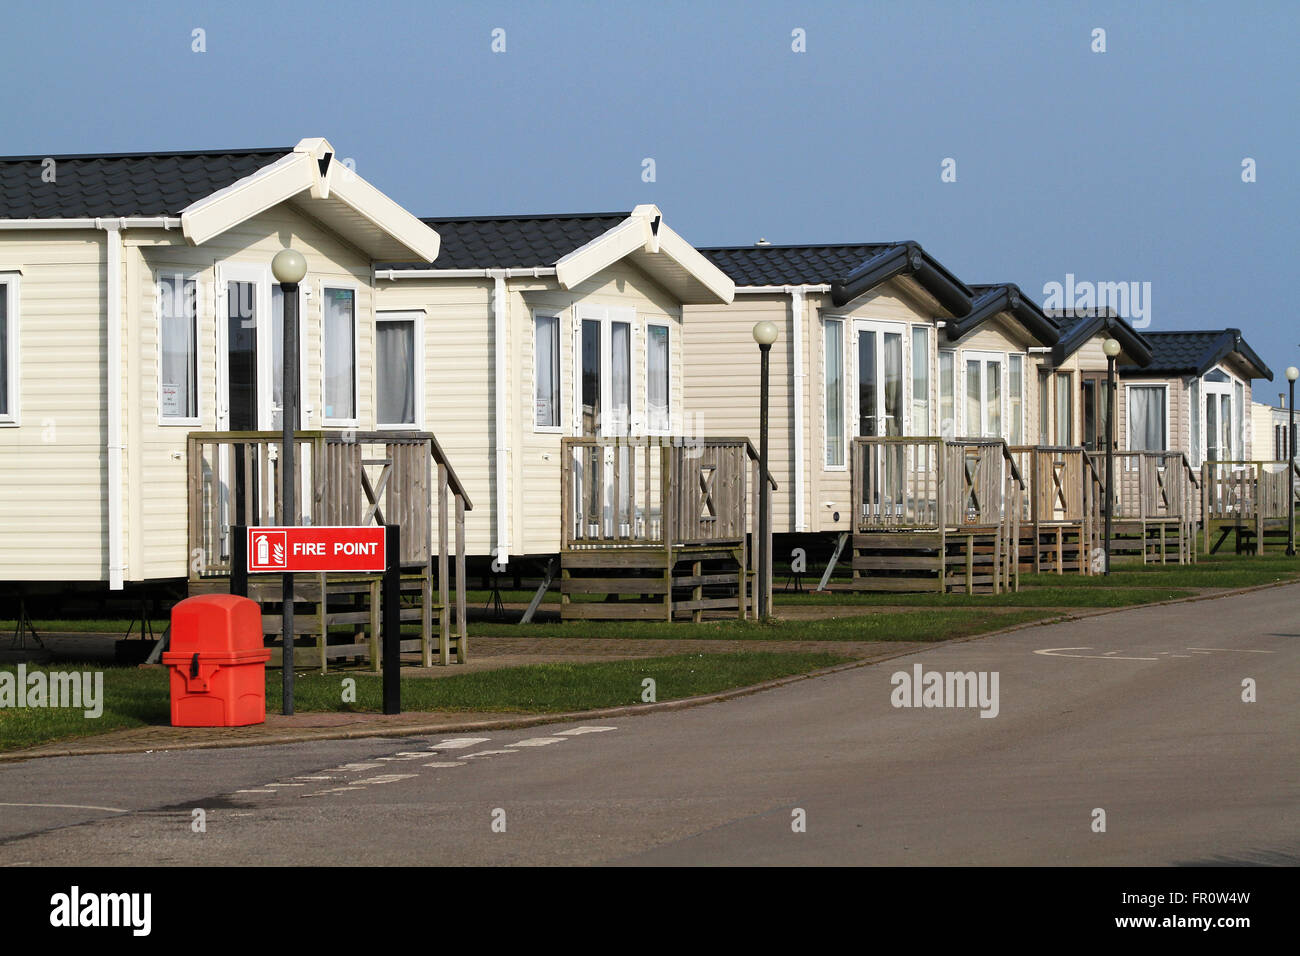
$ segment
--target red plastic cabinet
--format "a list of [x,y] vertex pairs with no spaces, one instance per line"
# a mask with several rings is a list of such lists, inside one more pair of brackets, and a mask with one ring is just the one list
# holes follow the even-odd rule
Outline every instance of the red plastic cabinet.
[[234,595],[216,594],[191,597],[176,604],[172,610],[169,650],[162,655],[162,662],[170,668],[172,726],[195,727],[243,726],[265,722],[265,666],[272,653],[264,647],[260,606],[250,599]]

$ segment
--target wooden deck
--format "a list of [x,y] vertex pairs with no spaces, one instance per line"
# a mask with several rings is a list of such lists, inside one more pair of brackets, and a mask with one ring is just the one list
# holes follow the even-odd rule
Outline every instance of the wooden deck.
[[[1217,461],[1202,464],[1200,481],[1203,546],[1206,553],[1216,552],[1229,536],[1234,536],[1236,552],[1262,554],[1269,539],[1284,547],[1289,533],[1291,511],[1300,497],[1291,498],[1289,469],[1294,469],[1297,475],[1296,488],[1300,493],[1300,467],[1285,461]],[[1219,537],[1211,544],[1211,539],[1216,533]]]
[[[1195,536],[1199,513],[1198,479],[1184,453],[1176,451],[1116,451],[1113,456],[1114,484],[1111,554],[1140,554],[1144,563],[1194,563],[1196,559]],[[1104,468],[1103,459],[1100,455],[1097,462]]]
[[1025,482],[1005,442],[997,439],[958,439],[949,441],[933,437],[871,437],[854,439],[852,455],[852,588],[867,591],[922,591],[992,593],[1019,589],[1020,563],[1017,559]]
[[1011,446],[1009,451],[1027,485],[1021,508],[1018,556],[1022,572],[1095,574],[1102,535],[1103,481],[1094,458],[1084,448],[1061,446]]
[[615,619],[700,620],[707,614],[744,618],[755,612],[754,596],[757,556],[755,547],[759,473],[756,453],[747,438],[685,439],[670,437],[563,438],[561,585],[561,619]]
[[[420,650],[425,664],[463,662],[469,653],[466,620],[465,515],[473,505],[434,436],[425,432],[304,431],[295,434],[296,513],[286,520],[281,501],[280,432],[195,432],[187,435],[190,594],[230,590],[231,528],[241,525],[400,525],[403,574],[403,621],[420,621],[421,638],[403,643],[404,650]],[[297,575],[295,609],[295,634],[315,641],[314,665],[325,671],[330,660],[359,657],[379,668],[379,575]],[[250,578],[250,595],[262,603],[264,634],[278,639],[281,607],[279,579]],[[335,631],[340,624],[352,629],[353,636],[339,644]]]

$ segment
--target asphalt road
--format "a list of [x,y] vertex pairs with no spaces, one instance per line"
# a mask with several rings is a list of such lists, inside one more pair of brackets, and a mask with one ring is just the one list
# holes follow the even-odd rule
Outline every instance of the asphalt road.
[[[493,733],[489,739],[392,738],[255,748],[48,759],[0,765],[0,865],[310,864],[1131,864],[1300,863],[1300,585],[1209,601],[1135,610],[950,645],[714,705],[632,718]],[[983,719],[976,708],[895,708],[891,675],[923,671],[998,673],[998,716]],[[1242,701],[1245,679],[1256,682],[1256,702]],[[195,832],[195,809],[204,810],[206,832]],[[1097,809],[1105,810],[1105,831],[1097,832]]]

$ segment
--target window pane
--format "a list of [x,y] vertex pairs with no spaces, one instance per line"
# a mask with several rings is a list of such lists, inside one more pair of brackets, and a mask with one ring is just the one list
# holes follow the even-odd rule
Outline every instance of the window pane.
[[929,408],[929,330],[921,327],[912,329],[912,375],[911,379],[912,397],[911,424],[913,435],[931,435]]
[[843,322],[828,320],[824,322],[824,340],[826,379],[825,386],[825,465],[830,466],[844,466],[843,353]]
[[582,432],[584,436],[597,436],[600,423],[601,405],[601,324],[599,320],[583,320],[581,345],[582,353]]
[[9,405],[9,385],[10,379],[9,358],[10,354],[9,341],[8,298],[9,284],[0,282],[0,414],[7,415],[12,414]]
[[877,409],[878,389],[876,349],[876,333],[863,331],[858,336],[858,398],[859,436],[877,436]]
[[1129,417],[1129,448],[1133,450],[1162,451],[1167,447],[1167,439],[1165,405],[1165,388],[1157,386],[1131,386],[1127,390]]
[[1001,437],[1002,433],[1001,416],[1001,364],[996,362],[990,362],[986,364],[987,381],[986,412],[988,420],[987,435],[993,437]]
[[942,350],[939,354],[939,395],[940,399],[939,418],[939,434],[947,440],[956,436],[957,431],[955,417],[955,353]]
[[1220,397],[1220,411],[1219,420],[1222,433],[1220,444],[1221,452],[1225,459],[1234,461],[1236,444],[1233,432],[1233,419],[1231,405],[1231,397],[1225,394]]
[[625,322],[611,322],[611,400],[613,419],[611,426],[613,434],[622,435],[627,434],[630,417],[631,393],[630,373],[631,365],[631,325]]
[[1039,443],[1045,445],[1052,445],[1050,432],[1051,419],[1050,414],[1050,379],[1048,375],[1043,374],[1038,377],[1039,387]]
[[1056,443],[1060,445],[1073,445],[1072,428],[1072,404],[1071,377],[1068,373],[1055,375],[1056,383]]
[[353,290],[325,288],[324,295],[325,418],[350,420],[356,418],[355,383],[356,358],[355,353],[355,298]]
[[1023,444],[1023,357],[1018,355],[1010,355],[1009,360],[1009,397],[1010,429],[1010,444],[1015,445]]
[[670,421],[669,359],[670,355],[668,326],[649,325],[647,329],[647,404],[648,426],[651,431],[669,431]]
[[885,421],[885,434],[893,436],[901,435],[902,430],[903,375],[902,354],[902,335],[897,333],[885,333],[883,338]]
[[981,397],[983,389],[981,372],[982,364],[979,360],[967,360],[966,365],[966,410],[965,435],[969,437],[979,436],[983,429],[983,418],[981,402]]
[[558,427],[560,423],[559,372],[559,316],[547,315],[536,315],[535,323],[535,425],[542,427]]
[[386,425],[402,424],[415,425],[415,323],[409,320],[376,322],[376,359],[378,367],[378,423]]
[[1206,430],[1207,460],[1212,461],[1222,460],[1222,454],[1220,444],[1220,430],[1218,426],[1218,413],[1219,407],[1218,396],[1209,393],[1206,397],[1205,409],[1206,413]]
[[1099,447],[1099,435],[1097,421],[1097,382],[1093,379],[1084,379],[1081,383],[1082,400],[1083,434],[1082,446],[1089,451],[1096,451]]
[[[160,277],[158,284],[161,341],[160,396],[162,416],[172,418],[197,418],[197,376],[196,283],[193,277],[172,274]],[[8,391],[0,387],[0,399]]]
[[[271,286],[272,311],[272,327],[271,331],[272,351],[272,428],[279,431],[282,427],[283,394],[283,329],[284,307],[283,291],[278,283]],[[304,371],[301,358],[302,344],[302,315],[300,310],[298,317],[299,364],[297,369],[298,385],[297,397],[300,422],[303,417],[304,402],[303,379]]]

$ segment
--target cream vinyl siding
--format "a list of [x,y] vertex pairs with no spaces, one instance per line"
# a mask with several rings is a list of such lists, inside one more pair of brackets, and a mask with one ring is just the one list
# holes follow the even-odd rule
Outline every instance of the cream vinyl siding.
[[415,280],[380,281],[376,296],[378,311],[423,311],[424,427],[435,435],[475,506],[466,516],[466,554],[489,555],[495,545],[495,485],[492,468],[497,426],[493,411],[495,385],[491,371],[495,346],[492,309],[492,280]]
[[[187,574],[186,435],[191,431],[217,429],[219,321],[216,281],[219,265],[247,264],[265,268],[270,290],[269,261],[288,244],[307,258],[307,274],[302,283],[311,293],[303,300],[300,326],[304,335],[302,383],[307,428],[322,428],[322,286],[336,283],[356,290],[359,429],[374,429],[374,311],[369,258],[308,217],[282,204],[197,247],[176,243],[176,233],[135,231],[124,232],[124,292],[128,300],[124,318],[126,347],[124,413],[127,508],[124,513],[128,580],[178,577]],[[175,270],[197,275],[199,427],[159,425],[159,327],[155,312],[154,275]]]
[[[562,290],[553,278],[513,278],[506,280],[508,311],[506,339],[508,406],[499,420],[495,415],[493,279],[421,279],[381,280],[378,296],[379,310],[424,310],[425,422],[437,437],[476,506],[466,517],[467,554],[491,555],[498,539],[494,466],[497,427],[504,430],[510,509],[510,549],[513,556],[553,554],[559,550],[561,533],[561,438],[574,435],[575,322],[579,305],[631,310],[633,324],[631,382],[633,420],[643,430],[645,422],[646,322],[670,327],[670,407],[672,434],[701,434],[685,409],[682,351],[685,338],[680,303],[639,269],[625,262],[613,265],[572,290]],[[533,317],[535,309],[559,315],[560,361],[560,429],[536,431],[534,427],[535,379]]]
[[5,232],[0,240],[0,270],[21,270],[21,300],[16,318],[19,331],[20,387],[17,396],[20,425],[0,428],[0,580],[93,581],[108,580],[106,443],[107,413],[103,290],[106,265],[105,233],[95,230],[57,231]]

